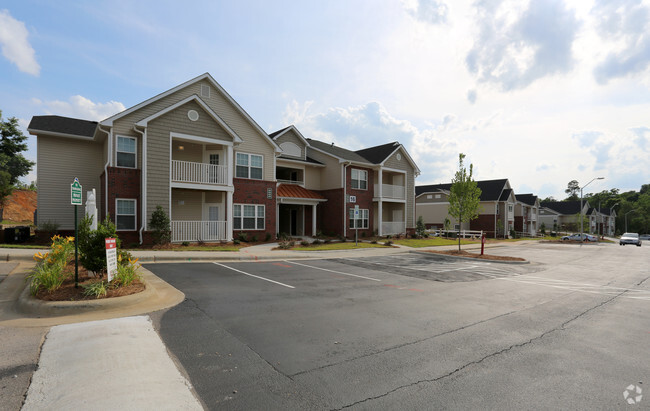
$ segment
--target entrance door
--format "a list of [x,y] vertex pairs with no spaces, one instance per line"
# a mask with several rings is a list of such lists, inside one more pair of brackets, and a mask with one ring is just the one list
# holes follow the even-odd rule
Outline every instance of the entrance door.
[[292,237],[297,235],[298,217],[298,210],[294,208],[293,207],[290,211],[290,229]]
[[[220,158],[221,152],[213,150],[205,150],[203,162],[214,166],[220,165]],[[208,183],[215,184],[224,183],[221,181],[219,181],[219,173],[217,167],[207,167],[207,173],[206,177]]]
[[204,223],[204,240],[221,240],[221,236],[219,230],[219,205],[207,205],[207,219]]

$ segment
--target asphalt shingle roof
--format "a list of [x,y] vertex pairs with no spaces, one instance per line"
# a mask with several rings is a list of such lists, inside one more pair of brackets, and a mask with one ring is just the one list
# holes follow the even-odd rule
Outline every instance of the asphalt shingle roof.
[[516,199],[528,205],[534,206],[538,198],[539,197],[533,194],[516,194]]
[[353,151],[342,148],[332,144],[329,144],[318,140],[308,139],[307,140],[312,147],[320,150],[345,160],[352,161],[360,163],[370,163],[367,159],[357,153]]
[[401,145],[397,141],[389,143],[360,150],[354,152],[364,157],[368,161],[375,164],[380,164]]
[[580,200],[572,201],[548,202],[542,202],[540,206],[548,208],[557,212],[564,215],[572,215],[580,213]]
[[[499,201],[502,194],[508,180],[506,179],[500,179],[496,180],[489,180],[477,181],[477,185],[481,190],[481,194],[480,201]],[[451,187],[451,183],[444,183],[446,184],[427,185],[415,187],[416,192],[416,196],[426,192],[433,192],[441,190],[449,191]]]
[[269,134],[269,138],[270,137],[273,139],[275,139],[276,136],[280,134],[292,126],[288,126],[282,129],[281,129]]
[[91,138],[94,136],[98,122],[53,115],[46,115],[42,116],[33,116],[28,127],[28,130],[60,133]]
[[277,158],[295,161],[311,164],[315,164],[322,165],[324,164],[314,159],[307,156],[306,160],[300,158],[283,155],[281,155]]

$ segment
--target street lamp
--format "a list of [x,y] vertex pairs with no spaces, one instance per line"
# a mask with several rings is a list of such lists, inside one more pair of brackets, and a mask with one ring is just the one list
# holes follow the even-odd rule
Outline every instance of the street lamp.
[[[614,224],[615,227],[615,217],[614,219],[613,216],[614,208],[620,204],[617,201],[610,209],[610,228],[611,226],[611,219],[613,218]],[[608,235],[615,235],[615,233],[611,234]],[[608,232],[611,232],[609,229]]]
[[[593,179],[586,184],[582,187],[580,189],[580,216],[581,240],[584,240],[583,235],[584,235],[583,228],[583,219],[584,221],[583,212],[583,189],[589,185],[592,182],[596,180],[601,180],[605,178],[603,177],[598,177]],[[581,246],[583,241],[580,242]]]
[[625,214],[625,232],[629,231],[628,230],[627,223],[627,214],[631,213],[632,212],[639,211],[636,209],[632,209],[634,210],[631,210],[626,213]]

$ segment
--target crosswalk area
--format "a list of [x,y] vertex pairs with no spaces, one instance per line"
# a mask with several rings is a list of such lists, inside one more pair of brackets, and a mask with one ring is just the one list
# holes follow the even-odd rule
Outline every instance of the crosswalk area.
[[519,267],[481,261],[473,261],[445,258],[433,258],[417,254],[405,254],[366,258],[343,258],[332,260],[340,263],[363,268],[375,271],[379,271],[435,281],[448,282],[464,282],[516,276],[523,271]]

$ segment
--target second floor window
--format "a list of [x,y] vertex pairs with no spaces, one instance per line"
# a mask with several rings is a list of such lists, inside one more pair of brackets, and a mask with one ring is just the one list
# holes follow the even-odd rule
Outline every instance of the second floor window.
[[352,169],[351,174],[352,181],[351,182],[353,189],[360,189],[367,190],[367,182],[368,172],[364,170]]
[[263,177],[263,158],[261,155],[257,155],[244,153],[236,153],[236,177],[240,178],[259,179],[261,180]]
[[137,146],[135,138],[129,137],[118,136],[117,138],[116,163],[117,167],[136,168],[136,148]]

